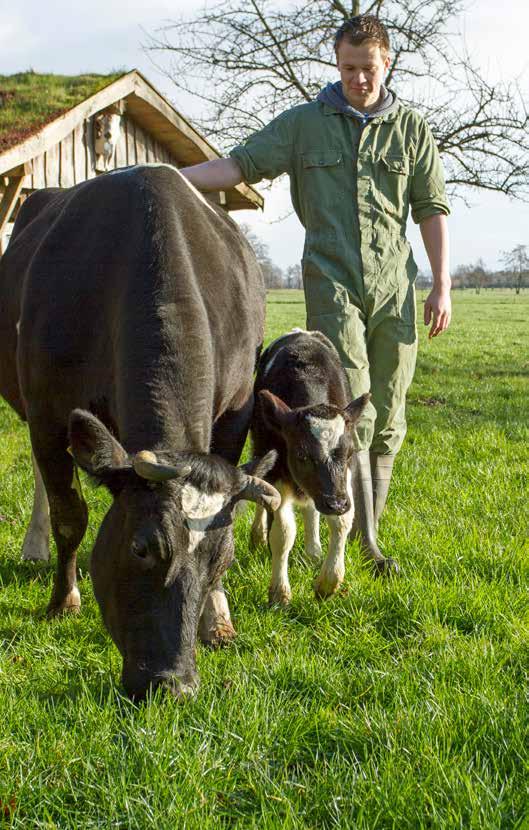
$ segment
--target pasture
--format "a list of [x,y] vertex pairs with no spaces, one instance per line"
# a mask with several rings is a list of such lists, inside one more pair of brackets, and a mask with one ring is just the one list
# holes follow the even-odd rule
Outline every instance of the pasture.
[[[119,685],[120,657],[101,623],[87,572],[89,552],[110,496],[82,481],[90,508],[89,530],[80,551],[82,610],[80,616],[47,622],[42,618],[52,584],[52,567],[20,562],[20,550],[31,507],[32,480],[27,431],[5,404],[0,404],[0,826],[23,828],[173,828],[353,828],[357,830],[432,828],[529,829],[529,293],[492,292],[454,294],[454,320],[449,333],[429,344],[422,324],[418,368],[409,398],[407,440],[398,461],[380,536],[383,550],[399,559],[403,575],[394,581],[373,580],[353,543],[348,546],[346,579],[338,597],[318,603],[312,593],[313,569],[304,561],[301,533],[291,558],[292,605],[287,611],[266,607],[270,567],[268,551],[248,552],[250,513],[237,519],[236,560],[225,581],[239,638],[226,649],[213,652],[197,647],[201,687],[197,699],[184,705],[160,695],[138,708],[123,698]],[[302,292],[282,291],[269,294],[267,341],[305,321]]]

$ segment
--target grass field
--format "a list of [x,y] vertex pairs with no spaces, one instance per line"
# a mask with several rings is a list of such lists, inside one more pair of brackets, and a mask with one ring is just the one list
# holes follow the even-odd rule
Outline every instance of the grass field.
[[[373,581],[354,545],[348,548],[345,586],[340,595],[325,603],[314,601],[311,569],[303,560],[300,538],[291,560],[293,603],[287,611],[267,608],[268,554],[248,552],[249,515],[237,520],[237,560],[225,580],[239,637],[232,646],[216,653],[197,648],[202,685],[197,699],[184,705],[159,696],[138,709],[122,697],[119,686],[120,659],[100,621],[87,573],[89,552],[109,497],[85,485],[91,511],[89,531],[80,551],[82,613],[77,617],[46,622],[42,617],[52,586],[52,567],[20,562],[20,549],[31,506],[31,473],[26,430],[5,405],[1,404],[0,551],[0,825],[25,828],[229,828],[480,829],[529,828],[529,510],[529,294],[489,292],[479,295],[457,293],[451,332],[429,344],[422,330],[417,374],[409,398],[409,430],[381,530],[382,547],[400,561],[403,576],[390,582]],[[273,292],[269,297],[268,340],[305,320],[300,292]]]

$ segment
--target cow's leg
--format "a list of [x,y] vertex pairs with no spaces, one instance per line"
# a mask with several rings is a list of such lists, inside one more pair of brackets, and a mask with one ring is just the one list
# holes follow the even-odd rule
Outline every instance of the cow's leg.
[[[238,463],[247,435],[253,408],[253,393],[251,393],[242,407],[225,412],[214,425],[212,435],[211,452],[216,453],[234,465]],[[199,637],[205,643],[213,645],[219,645],[234,638],[236,633],[231,621],[229,608],[221,580],[216,584],[206,598],[199,625]]]
[[221,580],[219,580],[206,597],[199,624],[199,637],[204,644],[215,647],[220,645],[236,637],[236,633],[231,621],[230,612],[227,600]]
[[254,518],[251,530],[250,539],[251,547],[256,548],[260,546],[266,546],[268,542],[268,515],[266,509],[260,505],[256,505]]
[[24,540],[22,548],[22,559],[34,561],[48,561],[50,557],[49,540],[51,527],[50,522],[50,514],[48,498],[40,470],[32,451],[31,456],[34,474],[35,487],[32,512],[30,522]]
[[291,598],[291,591],[288,576],[288,558],[295,541],[296,533],[296,524],[292,500],[279,487],[282,497],[282,502],[279,508],[274,514],[268,538],[272,556],[272,573],[269,591],[269,604],[276,604],[287,605]]
[[314,564],[320,564],[323,558],[323,554],[320,542],[320,514],[316,509],[313,502],[301,505],[301,510],[304,526],[305,552],[310,561]]
[[352,485],[350,470],[347,475],[347,491],[350,502],[350,509],[342,515],[326,516],[329,529],[329,543],[328,554],[323,564],[320,572],[314,584],[315,593],[317,597],[324,598],[332,595],[338,589],[344,578],[345,572],[345,550],[348,536],[352,526],[354,514],[354,504],[352,494]]
[[51,526],[57,549],[57,567],[52,595],[47,610],[49,616],[54,616],[63,612],[77,612],[80,607],[80,597],[76,580],[76,551],[84,535],[87,526],[88,510],[82,495],[79,479],[72,458],[65,449],[64,440],[42,444],[32,440],[36,460],[41,472],[49,499]]

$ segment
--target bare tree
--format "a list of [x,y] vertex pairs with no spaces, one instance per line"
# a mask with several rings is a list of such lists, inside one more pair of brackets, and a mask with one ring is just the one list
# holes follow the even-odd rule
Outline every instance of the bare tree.
[[505,266],[513,275],[516,294],[520,294],[524,277],[529,275],[529,261],[528,246],[519,244],[510,251],[504,251],[501,255],[501,259]]
[[336,79],[333,34],[344,20],[359,12],[379,15],[389,29],[393,52],[387,80],[404,101],[416,107],[427,117],[442,153],[450,192],[462,194],[467,187],[498,191],[523,199],[529,195],[529,122],[527,106],[516,83],[490,82],[475,64],[452,28],[469,0],[361,0],[293,0],[287,5],[277,0],[212,0],[196,18],[180,19],[166,25],[151,36],[148,48],[170,56],[167,72],[179,90],[184,90],[204,101],[206,115],[196,123],[224,149],[239,142],[290,106],[312,100],[327,81]]
[[482,289],[491,285],[491,276],[485,265],[484,261],[480,258],[476,263],[458,266],[453,273],[452,284],[454,288],[474,288],[476,294],[480,294]]
[[280,267],[275,264],[270,258],[268,246],[254,233],[248,225],[241,223],[239,227],[250,243],[255,253],[263,275],[266,288],[271,289],[280,288],[284,287],[283,282],[283,273]]
[[285,274],[285,283],[287,288],[292,289],[301,289],[303,284],[302,281],[302,270],[300,265],[301,264],[297,263],[287,267]]

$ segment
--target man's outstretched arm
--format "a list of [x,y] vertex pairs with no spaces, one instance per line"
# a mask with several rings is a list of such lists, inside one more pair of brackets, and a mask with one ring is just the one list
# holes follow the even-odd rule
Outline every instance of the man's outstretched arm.
[[433,278],[433,288],[426,299],[424,307],[424,322],[426,326],[432,323],[429,333],[429,338],[434,337],[446,330],[450,324],[451,314],[451,302],[450,295],[451,281],[449,273],[449,243],[447,218],[443,213],[427,217],[419,223],[423,241],[431,266]]
[[230,189],[243,182],[243,175],[241,170],[237,163],[231,158],[221,158],[180,169],[180,173],[186,177],[198,190],[205,192]]

